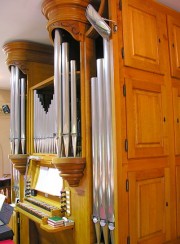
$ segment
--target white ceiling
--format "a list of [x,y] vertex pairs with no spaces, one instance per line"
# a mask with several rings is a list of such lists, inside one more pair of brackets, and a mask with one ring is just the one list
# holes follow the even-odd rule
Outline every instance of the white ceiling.
[[[47,23],[46,19],[41,12],[41,5],[43,0],[0,0],[0,43],[1,49],[4,44],[13,41],[25,40],[37,42],[41,43],[50,44],[48,33],[46,29],[46,23]],[[2,50],[0,53],[0,89],[10,89],[10,74],[6,63],[5,65],[6,57]],[[180,12],[180,0],[156,0],[158,1]]]

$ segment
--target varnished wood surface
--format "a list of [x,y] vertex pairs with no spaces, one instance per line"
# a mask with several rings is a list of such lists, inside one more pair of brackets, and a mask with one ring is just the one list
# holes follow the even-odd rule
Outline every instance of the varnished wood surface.
[[48,21],[47,28],[49,32],[50,39],[52,40],[53,36],[53,33],[52,33],[55,28],[59,28],[64,29],[70,33],[76,40],[81,41],[84,39],[85,32],[87,28],[87,26],[90,26],[88,21],[85,15],[85,11],[87,6],[90,2],[89,0],[81,1],[77,0],[73,1],[74,0],[68,0],[64,1],[60,0],[55,1],[51,0],[44,0],[42,6],[42,11]]

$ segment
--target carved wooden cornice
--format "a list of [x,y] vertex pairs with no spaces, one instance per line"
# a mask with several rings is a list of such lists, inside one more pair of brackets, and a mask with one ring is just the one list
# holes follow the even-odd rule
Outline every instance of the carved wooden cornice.
[[8,43],[3,46],[3,50],[5,53],[7,57],[6,62],[9,67],[12,65],[18,66],[18,67],[24,74],[28,74],[29,69],[27,65],[31,62],[42,63],[49,64],[53,64],[53,47],[47,45],[36,43],[25,41],[18,41],[16,42],[12,42]]
[[92,1],[88,0],[55,0],[57,1],[51,0],[44,0],[43,4],[42,5],[42,11],[45,16],[48,20],[47,29],[49,32],[50,38],[52,41],[52,32],[55,28],[59,28],[63,29],[67,31],[78,41],[82,41],[83,39],[88,26],[89,26],[89,23],[85,15],[87,5]]

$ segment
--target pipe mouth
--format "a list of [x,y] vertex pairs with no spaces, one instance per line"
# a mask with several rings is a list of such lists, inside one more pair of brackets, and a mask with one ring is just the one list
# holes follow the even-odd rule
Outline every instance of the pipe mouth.
[[109,26],[104,20],[92,6],[90,3],[87,7],[86,12],[87,13],[85,13],[88,20],[91,24],[102,37],[103,38],[108,39],[110,37],[111,33],[111,28]]

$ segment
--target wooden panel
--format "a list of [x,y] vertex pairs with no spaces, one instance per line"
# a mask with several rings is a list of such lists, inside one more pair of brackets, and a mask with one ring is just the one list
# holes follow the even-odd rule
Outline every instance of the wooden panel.
[[153,84],[137,80],[129,79],[125,79],[127,90],[126,100],[127,110],[127,124],[128,146],[128,158],[145,157],[150,157],[167,154],[167,130],[165,110],[164,94],[164,90],[163,86],[157,84]]
[[160,170],[155,170],[144,172],[132,172],[128,173],[129,181],[129,217],[130,233],[131,243],[144,243],[148,244],[159,243],[163,243],[166,238],[166,207],[168,203],[166,205],[165,186],[165,180],[164,169]]
[[173,101],[174,117],[174,124],[175,140],[175,155],[180,155],[180,86],[179,88],[177,87],[178,88],[173,88]]
[[169,43],[170,54],[171,68],[171,74],[173,77],[180,78],[180,18],[173,18],[172,16],[168,16],[168,25]]
[[177,166],[176,169],[176,183],[177,191],[176,190],[177,197],[176,195],[177,199],[176,197],[177,209],[177,236],[180,237],[180,166]]
[[133,0],[123,0],[123,27],[124,39],[125,61],[125,65],[140,69],[142,69],[159,73],[163,73],[163,45],[163,34],[161,33],[166,33],[165,19],[165,15],[159,12],[145,1]]

